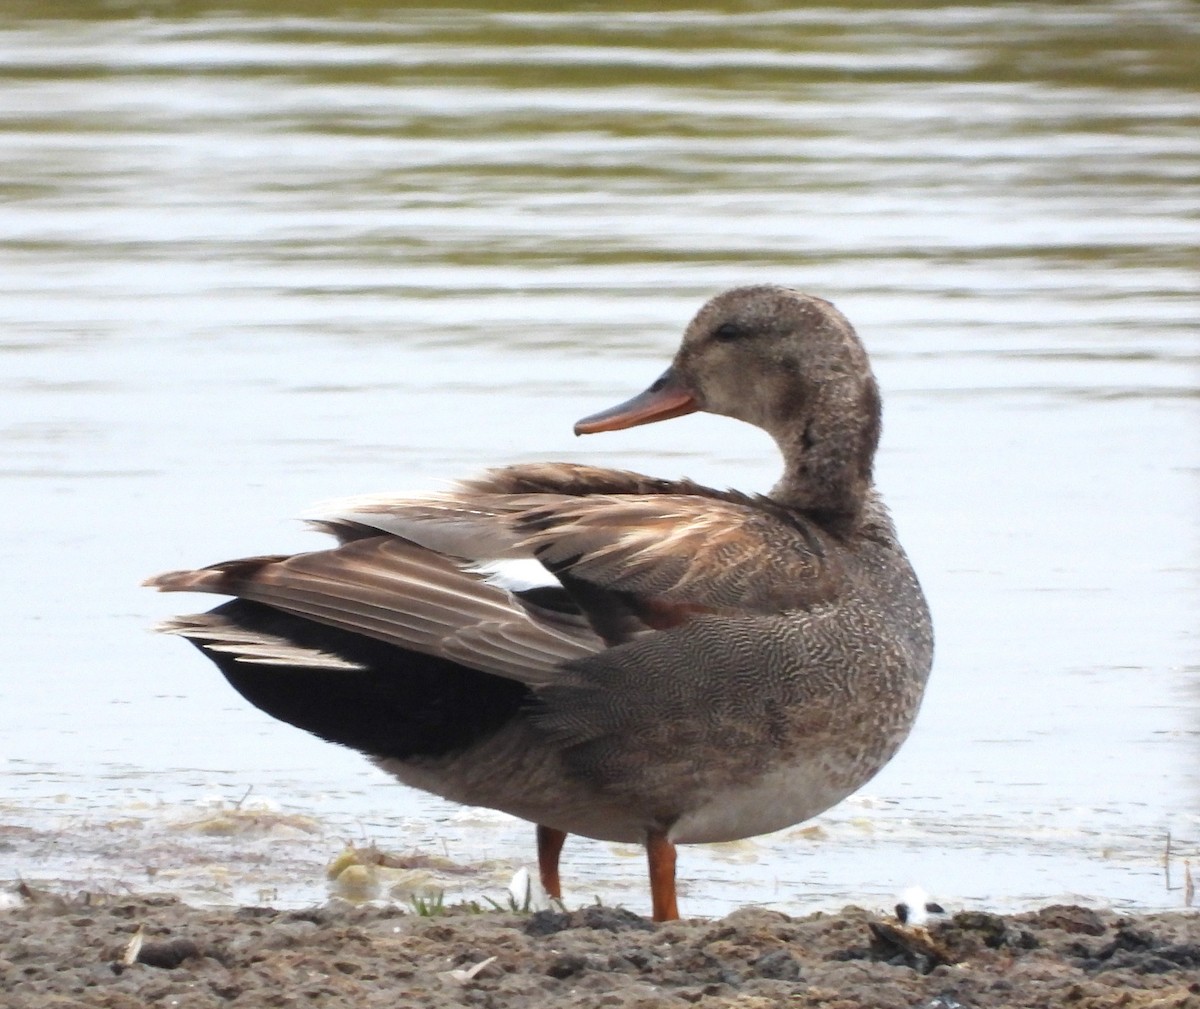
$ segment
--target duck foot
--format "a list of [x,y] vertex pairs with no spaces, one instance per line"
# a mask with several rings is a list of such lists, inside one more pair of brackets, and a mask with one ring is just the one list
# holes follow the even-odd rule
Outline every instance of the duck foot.
[[538,824],[536,830],[539,873],[542,886],[549,898],[560,901],[562,897],[559,869],[559,858],[567,836],[566,832],[544,825]]
[[657,922],[678,920],[680,916],[678,911],[676,897],[676,848],[668,839],[665,832],[657,831],[650,831],[647,836],[646,844],[652,901],[652,920]]

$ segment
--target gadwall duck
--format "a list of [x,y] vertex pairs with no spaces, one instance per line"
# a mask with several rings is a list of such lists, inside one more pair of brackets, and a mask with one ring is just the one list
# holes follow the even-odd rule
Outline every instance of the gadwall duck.
[[[332,507],[313,524],[339,540],[331,549],[288,556],[261,556],[157,576],[146,583],[165,591],[200,591],[236,597],[207,613],[173,619],[163,629],[192,640],[247,700],[276,718],[362,752],[402,782],[462,803],[499,809],[536,824],[540,877],[549,896],[560,898],[559,853],[567,834],[646,845],[654,920],[676,919],[675,844],[730,841],[781,829],[821,813],[866,783],[898,750],[917,714],[932,658],[932,624],[922,592],[871,479],[882,405],[866,352],[847,320],[830,303],[788,288],[759,286],[730,290],[707,303],[688,326],[671,366],[644,394],[578,422],[576,433],[611,431],[703,410],[755,424],[775,438],[784,459],[784,476],[766,496],[710,489],[691,482],[565,463],[510,465],[430,496],[354,498]],[[536,562],[547,584],[514,585],[496,572],[511,558]]]

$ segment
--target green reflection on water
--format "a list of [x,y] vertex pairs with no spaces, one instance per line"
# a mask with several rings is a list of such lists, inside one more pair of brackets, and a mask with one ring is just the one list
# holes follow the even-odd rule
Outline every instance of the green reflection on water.
[[[1200,83],[1200,11],[1184,2],[1088,4],[1032,3],[925,4],[847,3],[810,9],[785,4],[606,3],[566,12],[556,3],[500,3],[399,9],[392,3],[258,2],[113,2],[9,0],[4,25],[48,19],[97,23],[128,22],[130,54],[166,26],[207,38],[292,46],[283,62],[268,71],[298,73],[318,82],[355,83],[435,80],[468,67],[478,84],[493,87],[604,87],[625,83],[773,89],[790,82],[895,81],[1053,82],[1059,84],[1129,88],[1172,87],[1194,91]],[[405,46],[429,59],[400,65],[386,52],[351,65],[305,64],[303,49],[330,45],[359,48]],[[22,67],[18,52],[6,73],[18,76],[41,71],[68,75],[111,72],[114,67]],[[193,63],[193,73],[267,72],[258,58],[248,65]],[[171,67],[146,72],[169,75]],[[472,54],[489,58],[472,64]]]
[[[162,260],[215,255],[249,262],[439,263],[449,268],[735,264],[748,270],[873,261],[1104,266],[1114,270],[1180,266],[1196,254],[1197,240],[1175,226],[1196,213],[1200,8],[1185,3],[904,5],[852,3],[810,9],[786,4],[607,3],[564,13],[558,4],[491,4],[399,10],[389,3],[112,3],[18,1],[8,7],[0,73],[15,97],[4,126],[12,138],[51,138],[44,162],[18,163],[0,178],[0,195],[13,202],[100,208],[146,190],[171,209],[216,205],[233,217],[264,210],[293,215],[284,234],[264,227],[230,241],[160,228],[151,245]],[[133,257],[145,240],[96,230],[75,246],[94,256]],[[22,255],[68,255],[72,241],[20,235],[7,248]],[[340,218],[357,209],[377,216],[330,229],[304,215],[319,208]],[[50,85],[49,98],[20,103],[22,93]],[[1125,217],[1108,230],[1098,225],[1108,214]]]

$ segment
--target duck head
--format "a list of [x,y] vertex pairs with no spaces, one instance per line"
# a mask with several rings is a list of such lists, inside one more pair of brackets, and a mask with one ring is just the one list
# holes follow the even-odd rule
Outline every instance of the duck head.
[[577,434],[617,430],[676,417],[699,410],[745,421],[765,430],[777,442],[785,462],[785,474],[769,496],[785,505],[844,519],[856,516],[871,485],[873,459],[880,435],[881,407],[878,389],[865,349],[847,319],[827,301],[784,287],[765,285],[732,289],[708,301],[689,324],[672,364],[646,391],[617,406],[582,419],[574,426]]

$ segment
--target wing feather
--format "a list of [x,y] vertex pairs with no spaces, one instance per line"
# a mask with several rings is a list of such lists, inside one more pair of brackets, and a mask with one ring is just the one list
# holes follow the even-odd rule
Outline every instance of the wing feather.
[[606,590],[684,606],[735,611],[772,612],[815,605],[838,594],[844,576],[824,530],[767,499],[707,489],[686,481],[657,481],[624,472],[563,465],[509,467],[443,493],[417,498],[375,496],[334,502],[320,523],[327,528],[369,526],[418,542],[432,550],[481,563],[502,558],[535,558],[556,574],[565,573]]
[[457,661],[472,668],[532,684],[552,681],[562,663],[596,653],[604,643],[581,622],[539,619],[536,610],[526,609],[515,595],[454,563],[414,544],[389,536],[354,539],[334,549],[284,557],[269,557],[230,562],[195,571],[171,572],[146,583],[166,591],[200,591],[234,595],[398,646]]

